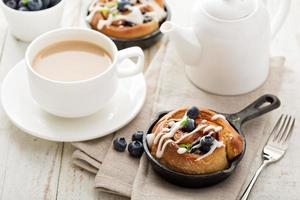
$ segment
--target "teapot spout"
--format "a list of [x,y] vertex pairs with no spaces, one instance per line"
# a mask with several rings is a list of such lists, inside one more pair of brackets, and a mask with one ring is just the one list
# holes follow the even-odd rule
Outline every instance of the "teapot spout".
[[191,28],[187,28],[181,27],[169,21],[168,21],[166,22],[165,22],[161,25],[160,30],[162,33],[170,35],[170,39],[174,42],[178,53],[184,62],[185,63],[189,65],[195,65],[199,60],[201,52],[201,46],[198,39],[195,34],[193,29]]

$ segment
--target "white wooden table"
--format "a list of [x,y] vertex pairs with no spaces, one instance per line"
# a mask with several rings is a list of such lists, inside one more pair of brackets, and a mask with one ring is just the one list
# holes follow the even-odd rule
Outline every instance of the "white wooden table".
[[[51,142],[36,138],[24,133],[10,123],[0,106],[0,199],[6,200],[37,199],[82,199],[86,200],[91,199],[119,199],[110,195],[101,194],[93,189],[93,185],[94,177],[87,173],[79,169],[72,166],[71,159],[71,154],[74,150],[69,143],[63,143]],[[300,63],[300,35],[298,35],[300,23],[300,1],[294,0],[286,23],[281,31],[276,38],[272,47],[272,54],[286,56],[288,67],[299,67]],[[24,57],[25,50],[28,44],[18,41],[10,35],[5,20],[0,11],[0,78],[1,82],[8,71],[19,61]],[[75,26],[82,25],[82,19],[85,13],[85,8],[89,0],[68,0],[67,5],[63,19],[63,26]],[[150,49],[145,51],[146,59],[146,65],[148,65],[159,46],[159,43]],[[258,187],[263,185],[265,177],[273,175],[266,172],[257,185]],[[181,12],[174,12],[175,18],[180,18]],[[180,0],[170,0],[169,4],[174,5]],[[262,191],[254,189],[254,193]],[[262,193],[260,197],[265,197]]]

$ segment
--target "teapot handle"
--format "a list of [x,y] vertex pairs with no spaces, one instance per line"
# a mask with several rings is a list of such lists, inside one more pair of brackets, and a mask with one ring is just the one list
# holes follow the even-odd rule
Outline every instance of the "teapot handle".
[[[280,4],[278,9],[275,14],[271,20],[271,36],[272,40],[273,40],[277,33],[280,29],[284,22],[286,17],[287,17],[289,10],[291,2],[291,0],[280,0]],[[265,3],[267,4],[268,1],[264,0]]]

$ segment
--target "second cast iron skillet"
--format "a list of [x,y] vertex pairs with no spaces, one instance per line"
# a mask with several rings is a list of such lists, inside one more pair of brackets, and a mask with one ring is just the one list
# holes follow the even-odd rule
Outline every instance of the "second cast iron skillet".
[[243,157],[245,153],[246,147],[246,141],[243,133],[241,127],[245,122],[260,116],[273,110],[280,106],[280,100],[274,95],[267,94],[262,96],[245,108],[239,112],[232,114],[223,114],[229,122],[236,130],[241,136],[244,142],[243,152],[232,161],[229,168],[227,169],[208,174],[194,175],[186,174],[174,171],[166,167],[158,162],[151,154],[148,146],[146,140],[146,134],[150,134],[152,131],[152,129],[159,120],[165,115],[170,112],[163,112],[159,113],[157,117],[150,125],[147,131],[144,135],[143,140],[143,144],[146,155],[156,173],[166,180],[174,184],[185,187],[196,188],[209,186],[218,183],[226,178],[232,174]]

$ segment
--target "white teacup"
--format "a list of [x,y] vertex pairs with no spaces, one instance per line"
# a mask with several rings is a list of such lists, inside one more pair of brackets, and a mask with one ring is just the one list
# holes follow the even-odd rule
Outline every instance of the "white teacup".
[[[46,111],[57,116],[70,118],[88,116],[100,110],[114,95],[118,87],[118,79],[121,78],[135,75],[142,72],[144,64],[144,55],[142,50],[138,47],[133,47],[118,51],[116,45],[106,36],[98,32],[89,29],[75,28],[63,28],[48,32],[40,36],[31,43],[27,49],[25,56],[25,59],[27,67],[29,84],[33,99]],[[34,58],[41,50],[56,42],[68,41],[75,40],[84,41],[96,44],[101,47],[109,53],[112,59],[112,63],[105,71],[94,77],[84,80],[68,82],[52,80],[39,74],[33,69],[32,64]],[[137,62],[134,63],[127,58],[134,58],[137,57]]]

